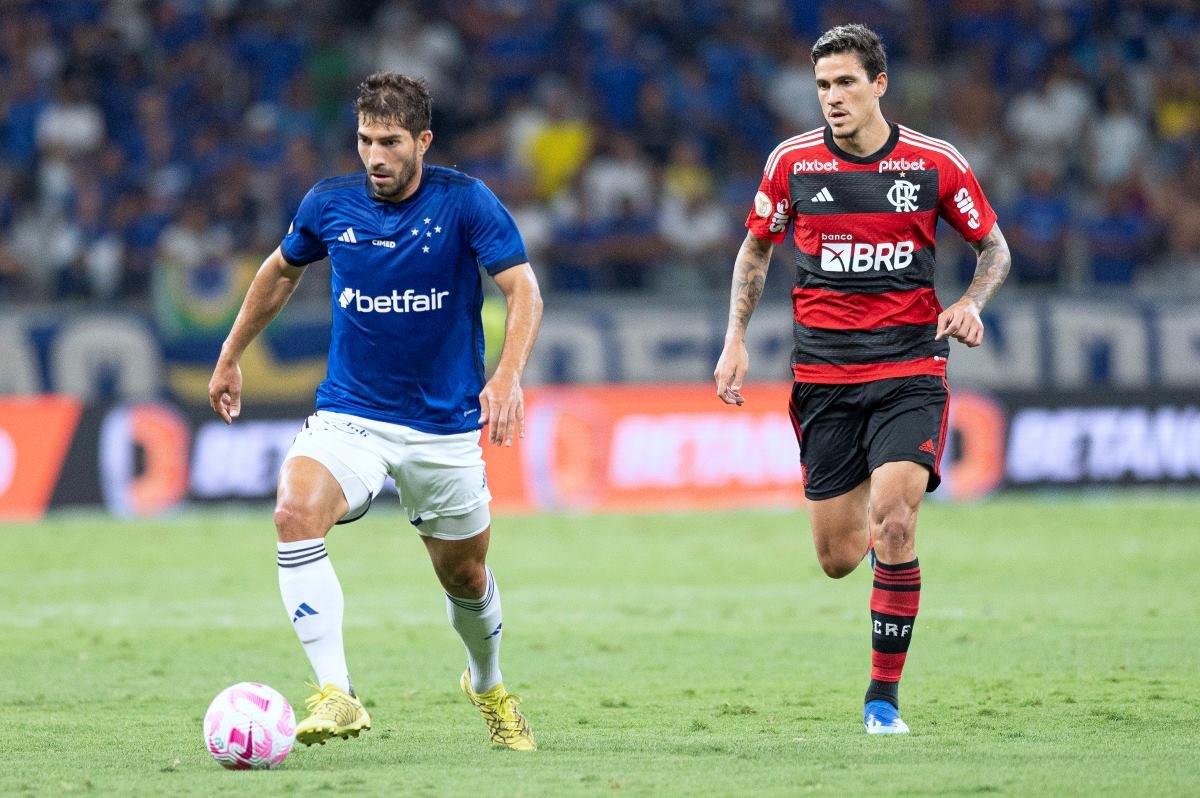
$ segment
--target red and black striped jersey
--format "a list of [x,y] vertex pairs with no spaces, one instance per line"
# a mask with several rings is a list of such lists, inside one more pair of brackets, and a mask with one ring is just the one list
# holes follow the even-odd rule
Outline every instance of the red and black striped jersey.
[[755,237],[780,244],[790,222],[796,247],[796,277],[792,293],[794,327],[793,372],[796,382],[851,383],[914,375],[945,375],[949,339],[934,341],[940,305],[934,290],[935,234],[938,217],[944,218],[970,243],[989,233],[997,218],[964,157],[949,143],[892,123],[890,137],[881,149],[868,157],[854,156],[837,146],[827,126],[785,140],[771,153],[746,226]]

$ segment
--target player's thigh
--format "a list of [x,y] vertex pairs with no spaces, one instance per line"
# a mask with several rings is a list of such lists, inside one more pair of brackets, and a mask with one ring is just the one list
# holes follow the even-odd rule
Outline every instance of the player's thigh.
[[[366,513],[372,501],[379,493],[387,474],[386,462],[379,452],[376,436],[353,416],[319,411],[307,419],[288,452],[281,473],[280,492],[281,504],[286,490],[288,500],[300,502],[304,497],[297,491],[304,489],[299,482],[294,488],[290,483],[286,485],[284,477],[307,475],[324,472],[333,483],[332,494],[342,501],[335,503],[339,512],[334,515],[334,522],[341,523],[356,520]],[[319,472],[311,468],[307,463],[319,465]]]
[[822,501],[836,498],[855,490],[869,477],[869,468],[863,441],[866,430],[867,413],[860,400],[862,387],[858,385],[829,385],[797,382],[793,387],[789,411],[799,446],[805,496],[811,501]]
[[391,473],[396,482],[400,502],[411,522],[421,535],[444,540],[462,540],[478,535],[490,526],[489,493],[478,431],[445,435],[437,435],[408,430],[401,460],[392,464]]
[[877,381],[869,386],[873,408],[868,421],[865,440],[866,455],[873,482],[877,471],[883,464],[906,462],[921,465],[927,474],[923,489],[930,492],[940,485],[940,462],[947,433],[949,396],[948,387],[943,377],[922,375],[918,376]]

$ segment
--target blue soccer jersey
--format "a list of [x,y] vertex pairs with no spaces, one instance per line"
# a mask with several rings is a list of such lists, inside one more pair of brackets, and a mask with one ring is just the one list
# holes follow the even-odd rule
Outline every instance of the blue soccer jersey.
[[478,394],[485,384],[484,341],[481,319],[483,297],[480,267],[491,275],[527,261],[523,242],[510,214],[482,182],[450,168],[425,165],[417,193],[399,203],[374,198],[364,173],[326,179],[313,187],[304,198],[280,250],[289,264],[300,266],[330,257],[333,317],[327,377],[317,389],[317,408],[399,424],[430,433],[451,434],[480,428]]

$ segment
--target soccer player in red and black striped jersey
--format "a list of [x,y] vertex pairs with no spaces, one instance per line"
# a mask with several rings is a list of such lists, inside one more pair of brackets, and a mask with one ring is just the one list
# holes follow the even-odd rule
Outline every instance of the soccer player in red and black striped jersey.
[[[795,380],[789,409],[798,441],[816,551],[823,570],[834,579],[850,574],[869,552],[874,571],[870,608],[872,627],[871,677],[864,704],[864,720],[868,733],[906,733],[909,729],[899,715],[898,686],[919,605],[921,578],[915,545],[915,525],[922,497],[940,484],[939,462],[945,444],[948,389],[945,379],[950,337],[972,348],[982,343],[985,329],[979,313],[1010,270],[1010,254],[993,212],[966,160],[952,145],[884,119],[879,103],[888,86],[886,55],[878,35],[862,25],[848,24],[826,31],[811,48],[817,91],[827,126],[786,139],[769,156],[735,265],[725,345],[714,374],[719,399],[740,406],[749,361],[743,335],[760,298],[773,250],[791,225],[796,246],[796,278],[792,293],[794,344],[791,362]],[[945,219],[978,253],[977,271],[963,296],[943,310],[934,291],[935,229],[939,217]]]

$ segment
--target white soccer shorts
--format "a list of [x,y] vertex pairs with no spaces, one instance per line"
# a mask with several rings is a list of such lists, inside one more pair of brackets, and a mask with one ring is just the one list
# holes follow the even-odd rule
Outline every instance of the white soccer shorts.
[[404,426],[321,409],[307,419],[284,459],[300,456],[310,457],[325,466],[340,484],[350,508],[339,524],[362,518],[390,475],[394,479],[402,508],[420,534],[441,539],[454,540],[470,538],[482,532],[490,523],[490,492],[487,486],[479,431],[445,435],[422,432]]

